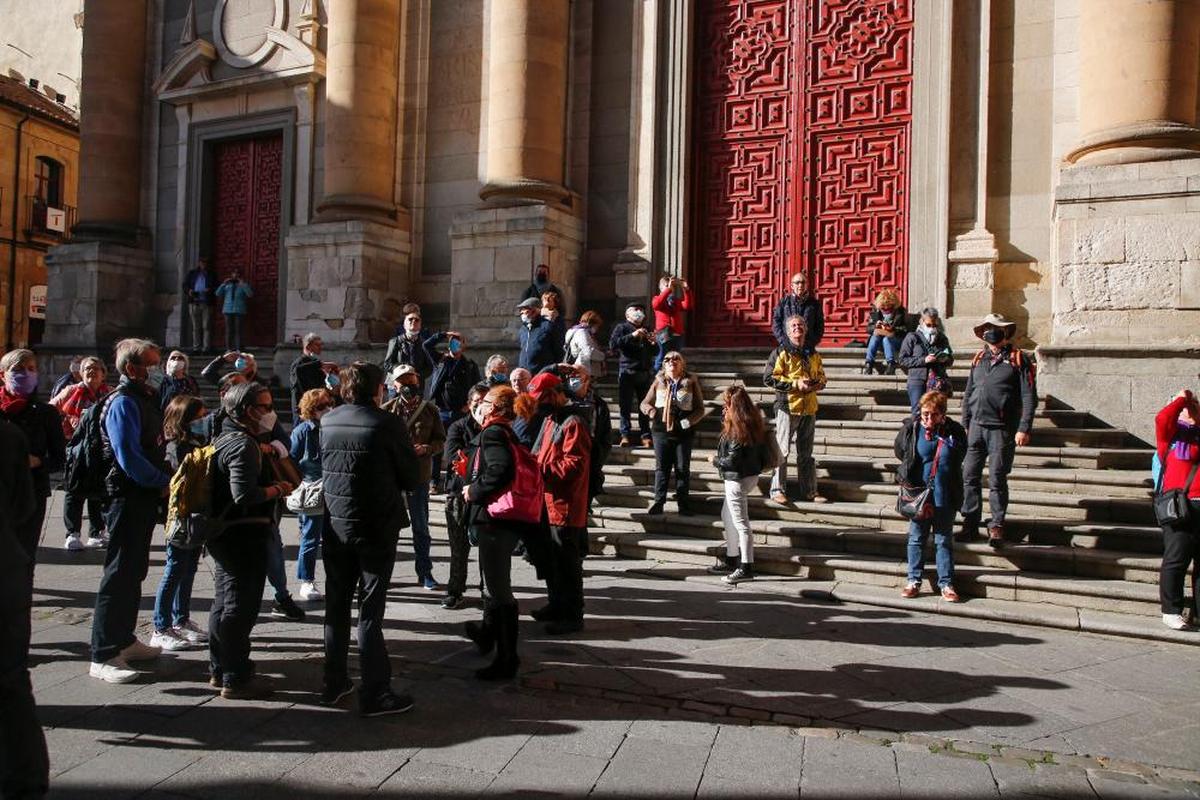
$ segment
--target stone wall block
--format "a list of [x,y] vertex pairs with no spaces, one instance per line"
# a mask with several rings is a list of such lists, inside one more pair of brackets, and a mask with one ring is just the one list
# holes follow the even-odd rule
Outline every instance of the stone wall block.
[[1176,214],[1167,216],[1145,217],[1129,220],[1126,225],[1126,255],[1129,261],[1181,261],[1187,258],[1189,246],[1193,252],[1200,251],[1200,232],[1197,228],[1197,220],[1187,215]]
[[1180,265],[1180,296],[1179,309],[1200,309],[1200,261],[1190,260]]
[[1097,220],[1080,220],[1074,225],[1072,251],[1068,263],[1081,264],[1096,264],[1119,263],[1125,260],[1125,227],[1124,220],[1099,219]]
[[495,280],[500,281],[525,281],[531,279],[534,262],[534,248],[530,246],[516,246],[497,251],[495,257]]
[[1106,268],[1108,307],[1115,309],[1173,309],[1178,307],[1180,293],[1179,288],[1179,264],[1174,262],[1167,263],[1150,261],[1132,263]]
[[459,283],[487,283],[497,279],[496,268],[496,250],[490,247],[480,247],[455,252],[454,261],[454,282]]

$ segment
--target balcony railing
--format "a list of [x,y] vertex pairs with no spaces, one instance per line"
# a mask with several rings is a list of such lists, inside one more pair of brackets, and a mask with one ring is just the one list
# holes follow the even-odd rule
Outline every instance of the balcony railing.
[[42,199],[36,196],[27,196],[26,201],[26,236],[36,236],[42,238],[50,238],[60,241],[68,241],[71,237],[71,230],[76,220],[76,210],[74,206],[61,205],[56,207],[48,204]]

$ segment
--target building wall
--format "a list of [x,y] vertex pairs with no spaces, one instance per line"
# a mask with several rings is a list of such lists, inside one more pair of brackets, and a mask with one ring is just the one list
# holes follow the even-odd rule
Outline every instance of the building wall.
[[4,0],[0,5],[0,72],[26,81],[32,77],[40,82],[40,89],[53,99],[56,92],[65,95],[65,104],[77,112],[79,108],[79,87],[81,71],[83,0]]

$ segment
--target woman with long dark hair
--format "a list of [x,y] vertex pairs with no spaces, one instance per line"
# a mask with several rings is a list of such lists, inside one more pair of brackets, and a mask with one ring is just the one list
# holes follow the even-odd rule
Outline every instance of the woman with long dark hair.
[[760,473],[769,466],[772,459],[770,439],[763,416],[743,386],[735,384],[726,390],[723,397],[724,414],[721,435],[713,461],[723,478],[725,498],[722,513],[726,543],[726,555],[723,563],[710,569],[710,574],[725,574],[724,581],[731,584],[753,579],[754,554],[747,497],[757,484]]

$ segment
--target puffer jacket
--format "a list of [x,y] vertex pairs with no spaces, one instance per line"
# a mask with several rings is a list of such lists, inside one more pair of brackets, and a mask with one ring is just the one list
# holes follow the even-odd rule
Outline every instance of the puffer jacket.
[[760,474],[769,460],[769,444],[765,441],[757,444],[741,443],[722,437],[718,443],[717,452],[714,458],[714,464],[720,473],[723,480],[738,480]]
[[409,522],[403,492],[417,488],[420,478],[418,460],[412,447],[406,425],[402,419],[373,406],[346,404],[330,411],[321,419],[320,446],[322,457],[323,490],[332,530],[344,544],[383,545],[396,539],[400,529]]
[[545,420],[533,448],[544,478],[545,502],[549,525],[561,527],[585,527],[587,522],[592,437],[584,420],[568,407],[557,410]]

